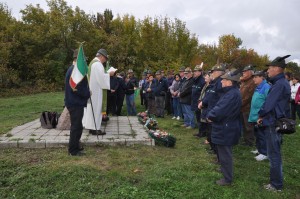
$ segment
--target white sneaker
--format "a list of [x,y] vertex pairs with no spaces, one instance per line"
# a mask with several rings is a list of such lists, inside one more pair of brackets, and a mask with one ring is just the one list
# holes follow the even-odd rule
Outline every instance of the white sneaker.
[[178,115],[177,120],[180,120],[180,117]]
[[258,161],[262,161],[268,159],[268,157],[262,154],[260,154],[254,158]]
[[270,184],[266,184],[268,185],[264,185],[264,188],[269,191],[273,191],[276,192],[278,191],[279,192],[283,191],[281,189],[277,189]]
[[175,115],[173,118],[172,116],[172,119],[176,119]]
[[258,150],[256,149],[257,150],[252,150],[251,153],[256,154],[258,154]]

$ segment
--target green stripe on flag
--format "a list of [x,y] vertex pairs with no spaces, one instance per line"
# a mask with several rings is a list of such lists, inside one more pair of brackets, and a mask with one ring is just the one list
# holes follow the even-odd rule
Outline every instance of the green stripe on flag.
[[77,63],[78,69],[83,76],[85,76],[87,74],[88,70],[87,62],[86,61],[83,50],[83,45],[81,44],[79,48],[77,59]]

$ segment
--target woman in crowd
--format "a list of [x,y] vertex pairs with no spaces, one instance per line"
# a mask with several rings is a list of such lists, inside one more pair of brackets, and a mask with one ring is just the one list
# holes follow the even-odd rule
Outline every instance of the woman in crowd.
[[153,74],[149,74],[148,81],[145,86],[146,98],[148,106],[148,113],[152,115],[156,113],[156,109],[155,98],[154,91],[156,87],[156,82],[154,80]]
[[173,81],[171,86],[170,87],[170,91],[173,101],[172,99],[173,104],[172,102],[173,110],[173,114],[174,114],[172,119],[175,119],[180,120],[179,109],[180,108],[179,99],[178,92],[179,94],[179,87],[180,81],[181,79],[179,74],[176,74]]

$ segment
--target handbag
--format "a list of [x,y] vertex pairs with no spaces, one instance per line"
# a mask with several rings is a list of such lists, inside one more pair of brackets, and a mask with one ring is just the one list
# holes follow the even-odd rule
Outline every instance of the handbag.
[[296,132],[296,121],[292,119],[288,118],[279,118],[281,119],[277,119],[275,127],[275,129],[278,133],[285,134],[292,134]]
[[57,128],[56,127],[56,126],[58,122],[58,116],[57,112],[51,112],[46,111],[42,112],[42,113],[40,117],[41,127],[47,129]]

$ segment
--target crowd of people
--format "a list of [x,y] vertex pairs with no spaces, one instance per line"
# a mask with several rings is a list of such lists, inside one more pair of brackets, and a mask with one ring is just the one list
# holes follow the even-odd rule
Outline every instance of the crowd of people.
[[[126,100],[127,115],[136,115],[135,94],[140,91],[141,104],[149,114],[158,118],[163,118],[168,114],[175,120],[183,121],[182,128],[191,129],[198,129],[194,136],[198,138],[206,137],[205,143],[209,144],[212,151],[216,155],[220,170],[224,177],[216,182],[219,186],[230,185],[233,181],[233,169],[232,146],[239,143],[243,145],[257,148],[252,153],[256,154],[255,158],[257,161],[270,160],[270,182],[264,188],[274,191],[280,191],[283,187],[283,182],[281,150],[282,135],[276,131],[276,120],[283,117],[296,119],[296,113],[300,118],[300,88],[299,77],[283,72],[286,66],[285,59],[290,56],[278,57],[268,64],[265,71],[256,71],[254,66],[250,64],[239,69],[229,69],[225,64],[217,64],[209,71],[203,71],[203,63],[192,68],[188,67],[180,67],[178,73],[169,70],[166,77],[163,69],[155,72],[148,70],[144,71],[140,80],[134,75],[134,70],[130,69],[126,73],[114,71],[108,74],[104,72],[103,64],[107,59],[107,52],[101,48],[97,53],[95,58],[90,65],[89,90],[85,90],[84,95],[80,95],[75,91],[68,88],[68,78],[72,70],[71,65],[66,77],[66,107],[70,110],[71,120],[71,131],[69,151],[71,155],[81,155],[79,143],[83,126],[78,123],[83,118],[85,128],[90,130],[91,135],[102,135],[106,133],[100,131],[101,119],[100,113],[96,118],[92,119],[91,104],[94,108],[94,112],[101,113],[102,89],[107,89],[107,114],[121,115],[124,100]],[[89,80],[85,79],[77,89],[83,89]],[[84,107],[87,103],[87,109],[83,115]],[[90,94],[92,98],[88,100]]]

